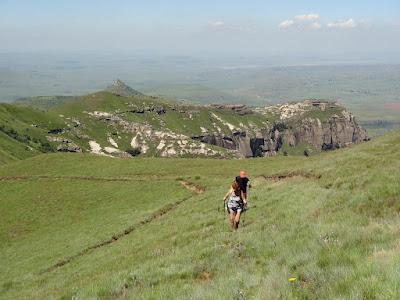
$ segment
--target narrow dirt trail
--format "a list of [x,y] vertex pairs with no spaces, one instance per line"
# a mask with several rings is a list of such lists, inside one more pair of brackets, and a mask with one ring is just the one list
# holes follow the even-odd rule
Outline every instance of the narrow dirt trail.
[[200,194],[204,192],[205,192],[205,187],[204,187],[200,185],[191,183],[187,181],[180,181],[180,184],[185,188],[190,191],[195,193]]
[[[68,264],[74,260],[86,255],[95,250],[113,243],[128,235],[146,225],[154,221],[159,219],[170,212],[176,209],[180,205],[191,198],[195,195],[191,195],[184,198],[173,203],[168,204],[155,212],[143,220],[138,223],[133,225],[114,235],[107,239],[85,248],[79,252],[73,255],[64,258],[60,260],[56,263],[40,272],[41,273],[51,272],[55,270]],[[205,190],[205,188],[197,185],[192,184],[186,181],[181,181],[181,185],[185,188],[197,195],[203,193]]]

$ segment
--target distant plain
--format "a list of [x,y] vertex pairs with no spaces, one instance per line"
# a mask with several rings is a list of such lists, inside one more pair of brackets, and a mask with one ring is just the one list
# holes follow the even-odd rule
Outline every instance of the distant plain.
[[146,94],[200,103],[241,103],[259,106],[301,100],[308,98],[319,98],[339,101],[355,114],[360,123],[370,131],[372,136],[400,126],[400,64],[369,60],[322,59],[317,57],[301,57],[290,59],[283,59],[279,56],[266,56],[261,58],[233,57],[224,58],[218,57],[192,57],[180,55],[168,55],[133,53],[100,53],[50,53],[0,53],[0,102],[11,102],[21,97],[57,95],[81,95],[103,89],[118,77],[134,88]]

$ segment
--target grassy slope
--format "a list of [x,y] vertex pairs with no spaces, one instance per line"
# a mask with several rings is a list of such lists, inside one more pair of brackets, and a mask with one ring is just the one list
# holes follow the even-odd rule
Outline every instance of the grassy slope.
[[20,159],[30,157],[41,152],[33,150],[28,150],[25,144],[18,141],[10,137],[6,134],[0,131],[0,164],[8,163],[8,162]]
[[38,96],[36,97],[32,97],[20,98],[14,101],[14,103],[19,105],[31,107],[35,108],[44,109],[46,110],[63,104],[68,102],[74,100],[75,97],[71,96]]
[[[277,157],[270,159],[237,160],[173,159],[143,159],[121,160],[85,155],[45,155],[0,167],[0,176],[16,177],[0,181],[0,226],[2,271],[0,275],[0,298],[36,299],[65,297],[136,298],[224,299],[229,298],[309,298],[313,299],[336,298],[398,298],[400,294],[398,242],[399,237],[400,181],[398,154],[400,150],[400,132],[395,132],[368,143],[312,157]],[[237,232],[231,232],[226,225],[226,216],[221,210],[222,197],[235,173],[245,167],[253,180],[254,188],[250,193],[251,209],[245,214],[245,226]],[[87,247],[146,219],[163,206],[183,199],[187,200],[149,223],[137,226],[137,230],[111,244],[92,251],[51,272],[39,273],[61,259],[75,254]],[[207,191],[201,195],[191,194],[177,183],[181,178],[205,186]],[[262,175],[282,174],[289,171],[318,175],[310,178],[299,176],[277,181],[263,179]],[[126,178],[132,181],[101,181],[94,178]],[[297,282],[289,283],[288,277],[297,277]],[[16,178],[24,175],[30,178]]]
[[[126,121],[152,125],[155,130],[167,129],[179,134],[184,134],[189,136],[202,134],[201,127],[205,128],[212,132],[217,130],[212,126],[214,122],[225,134],[231,134],[231,131],[225,122],[228,122],[237,128],[254,124],[264,128],[266,123],[271,123],[277,118],[273,116],[265,116],[257,113],[241,116],[230,110],[221,110],[179,102],[172,102],[162,98],[145,96],[121,97],[115,95],[108,92],[99,92],[81,97],[76,101],[72,101],[58,107],[53,108],[51,112],[78,119],[81,123],[85,124],[83,131],[103,146],[110,146],[107,140],[108,134],[117,133],[122,138],[117,143],[123,145],[119,148],[123,150],[128,149],[133,136],[132,133],[123,132],[122,128],[109,125],[102,121],[95,120],[86,113],[88,112],[99,111],[112,113],[119,112],[125,112],[119,116]],[[163,107],[167,110],[166,114],[159,115],[155,112],[142,114],[126,112],[130,108],[129,103],[138,107]],[[83,149],[88,148],[87,142],[75,140]],[[213,114],[223,119],[224,123],[214,117]],[[148,155],[155,154],[151,150]],[[149,146],[155,148],[158,144]],[[72,135],[68,137],[74,139]]]
[[[22,159],[34,156],[40,153],[42,144],[47,142],[45,136],[49,129],[65,126],[64,122],[57,116],[55,114],[46,112],[36,109],[7,104],[0,104],[0,164],[15,159]],[[9,134],[12,129],[17,136]]]
[[[0,124],[6,126],[6,131],[15,130],[22,139],[29,136],[29,140],[16,139],[5,134],[0,134],[0,163],[5,163],[14,158],[22,159],[36,155],[42,151],[42,143],[47,143],[46,136],[51,128],[65,128],[65,132],[59,136],[77,143],[83,150],[89,150],[89,140],[95,140],[103,147],[112,146],[107,139],[112,135],[118,142],[119,148],[124,151],[129,149],[134,133],[124,132],[121,126],[102,121],[89,116],[88,112],[99,111],[113,113],[119,112],[121,116],[125,121],[152,125],[154,130],[171,130],[179,134],[184,134],[189,136],[202,134],[201,126],[211,131],[217,131],[213,124],[227,134],[231,133],[229,126],[224,122],[228,122],[237,128],[254,125],[264,127],[266,123],[274,121],[274,117],[255,114],[241,116],[229,110],[220,110],[178,102],[170,101],[160,98],[140,95],[131,97],[121,97],[104,91],[79,97],[75,100],[53,107],[47,112],[32,108],[7,104],[0,104]],[[166,107],[167,114],[159,115],[155,112],[142,114],[125,112],[133,108],[129,105],[140,107]],[[150,146],[148,156],[157,155],[155,148],[160,142],[156,140]],[[75,129],[75,124],[72,120],[78,120],[82,125]],[[223,118],[223,121],[219,120],[213,114]],[[81,139],[76,136],[89,136]],[[223,153],[225,149],[217,149]]]
[[[160,119],[165,123],[165,127],[177,132],[181,132],[187,134],[201,134],[200,126],[205,128],[212,129],[211,123],[215,122],[224,132],[229,133],[227,126],[216,119],[211,117],[211,113],[215,113],[224,120],[239,128],[241,123],[247,125],[251,122],[260,126],[266,126],[261,123],[275,120],[274,116],[265,116],[258,114],[253,114],[241,116],[229,110],[220,110],[178,102],[172,102],[162,98],[145,96],[125,97],[120,97],[107,92],[100,92],[80,97],[77,101],[72,101],[58,107],[51,109],[56,113],[87,119],[87,114],[82,112],[102,111],[114,113],[116,111],[125,111],[130,109],[128,103],[141,107],[150,106],[164,106],[168,110],[167,114],[158,116],[156,113],[134,114],[127,113],[123,117],[130,121],[137,122],[146,122],[152,125],[156,128],[161,128]],[[173,106],[177,111],[172,111]]]

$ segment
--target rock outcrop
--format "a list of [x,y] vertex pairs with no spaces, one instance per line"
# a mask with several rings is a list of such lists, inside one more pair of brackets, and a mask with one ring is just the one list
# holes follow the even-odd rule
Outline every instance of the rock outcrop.
[[143,96],[143,94],[125,84],[125,83],[118,79],[114,81],[113,82],[110,86],[109,85],[106,89],[106,91],[116,95],[125,97],[134,96]]
[[59,152],[72,152],[81,153],[82,151],[82,149],[76,144],[72,141],[63,137],[59,136],[46,136],[46,138],[49,142],[60,143],[56,146],[56,150]]
[[239,115],[245,115],[253,113],[253,112],[250,108],[243,104],[211,104],[207,106],[215,109],[225,110],[229,110],[233,111]]
[[244,157],[259,156],[275,156],[284,145],[291,147],[295,147],[300,144],[305,144],[316,150],[328,150],[341,148],[355,143],[359,143],[368,140],[366,131],[360,127],[352,114],[336,102],[317,100],[307,100],[303,102],[287,104],[270,107],[255,109],[260,113],[272,113],[279,117],[277,121],[273,123],[271,127],[261,128],[255,131],[235,131],[230,135],[207,134],[192,137],[200,141],[233,150],[238,150]]
[[212,134],[206,135],[192,136],[192,139],[198,140],[204,143],[209,144],[228,149],[232,150],[236,150],[241,156],[246,157],[253,157],[254,155],[251,146],[251,138],[246,132],[242,131],[235,131],[231,136],[225,135]]
[[57,147],[57,151],[60,152],[68,152],[81,153],[82,151],[82,149],[77,145],[74,143],[71,142],[67,143],[63,143],[58,145]]

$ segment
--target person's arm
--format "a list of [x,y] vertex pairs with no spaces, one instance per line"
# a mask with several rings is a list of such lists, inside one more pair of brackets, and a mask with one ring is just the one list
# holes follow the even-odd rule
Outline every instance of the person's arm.
[[245,198],[243,191],[241,191],[241,197],[243,201],[244,204],[247,205],[247,194]]
[[233,190],[231,187],[224,197],[223,199],[224,203],[226,200],[233,191]]

